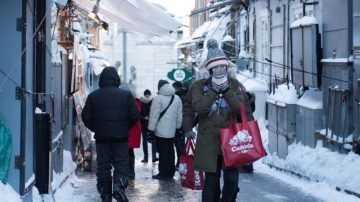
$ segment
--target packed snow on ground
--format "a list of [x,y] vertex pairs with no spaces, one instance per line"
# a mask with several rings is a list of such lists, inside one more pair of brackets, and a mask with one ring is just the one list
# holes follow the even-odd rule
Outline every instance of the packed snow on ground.
[[[63,197],[71,197],[72,195],[69,189],[68,190],[66,185],[62,186],[63,183],[66,184],[68,183],[64,183],[67,178],[74,172],[76,168],[76,164],[72,161],[71,153],[68,151],[64,150],[63,154],[64,160],[63,168],[63,172],[59,173],[55,173],[53,170],[53,179],[51,185],[51,189],[55,191],[55,196],[46,194],[40,195],[36,187],[33,187],[33,202],[40,202],[45,201],[50,202],[55,201],[52,199],[56,198],[56,201],[69,201],[67,200],[62,200]],[[60,194],[57,193],[59,192]],[[60,198],[61,200],[58,199]]]

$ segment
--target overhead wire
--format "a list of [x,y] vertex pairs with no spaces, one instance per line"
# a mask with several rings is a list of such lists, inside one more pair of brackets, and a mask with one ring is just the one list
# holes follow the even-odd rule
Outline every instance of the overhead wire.
[[[21,52],[19,56],[17,61],[15,61],[8,72],[5,72],[1,67],[0,69],[0,73],[3,74],[5,78],[1,81],[0,86],[0,88],[1,90],[7,80],[9,80],[17,87],[21,89],[24,93],[34,95],[53,95],[53,93],[33,92],[24,88],[20,85],[10,76],[13,72],[15,68],[21,60],[22,57],[27,50],[29,46],[30,43],[29,42],[32,42],[46,18],[46,16],[48,12],[48,10],[47,9],[44,15],[39,24],[32,35],[31,40],[28,40],[28,42],[27,41],[24,48]],[[30,3],[27,1],[30,11],[31,12],[34,17],[35,15],[33,10],[30,6]]]
[[[271,60],[267,59],[269,61],[267,62],[257,60],[254,58],[247,58],[249,59],[256,63],[264,64],[267,65],[279,68],[286,69],[290,68],[294,71],[303,73],[310,74],[316,76],[320,76],[324,78],[336,81],[342,82],[351,83],[351,81],[344,80],[327,76],[317,73],[307,71],[293,68],[290,66],[285,65],[280,63],[275,62]],[[212,38],[216,32],[219,27],[221,23],[225,18],[228,14],[226,14],[220,21],[216,27],[210,38]],[[272,77],[274,77],[284,79],[289,79],[287,78],[283,78],[264,73],[258,72],[253,70],[254,72]],[[232,23],[235,19],[235,17],[234,16],[226,27],[228,30],[228,25],[232,24]],[[230,44],[226,44],[238,50],[242,49],[240,48]],[[241,10],[238,10],[235,14],[236,17]],[[232,52],[223,50],[224,51],[233,54]]]
[[[290,68],[294,71],[303,73],[310,74],[316,76],[320,76],[327,79],[338,81],[342,82],[351,83],[351,81],[344,80],[327,76],[323,75],[323,74],[311,72],[299,69],[292,68],[291,66],[286,65],[276,62],[273,61],[269,59],[264,59],[268,62],[256,60],[255,58],[245,58],[251,60],[254,62],[267,65],[272,66],[279,68],[285,69]],[[234,48],[239,49],[241,48],[239,48],[230,44],[226,44]],[[229,51],[223,50],[225,52],[233,54],[233,53]],[[285,79],[287,78],[283,78],[281,79]]]

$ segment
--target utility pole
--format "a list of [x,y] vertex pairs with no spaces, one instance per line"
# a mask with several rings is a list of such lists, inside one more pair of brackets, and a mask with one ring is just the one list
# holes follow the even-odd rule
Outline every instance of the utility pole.
[[126,83],[127,81],[127,35],[126,31],[123,31],[123,83]]

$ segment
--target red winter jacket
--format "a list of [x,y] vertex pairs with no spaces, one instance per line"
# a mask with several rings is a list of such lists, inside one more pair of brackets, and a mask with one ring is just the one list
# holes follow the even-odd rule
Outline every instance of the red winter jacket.
[[[130,130],[129,132],[128,147],[131,148],[140,148],[141,138],[141,123],[139,119]],[[134,98],[135,104],[138,110],[140,111],[141,109],[141,102],[138,98]]]

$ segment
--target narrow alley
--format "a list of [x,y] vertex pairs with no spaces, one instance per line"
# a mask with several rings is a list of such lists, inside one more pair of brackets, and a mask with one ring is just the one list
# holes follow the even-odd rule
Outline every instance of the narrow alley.
[[[316,201],[329,201],[331,196],[337,195],[346,201],[353,201],[357,199],[331,189],[317,194],[311,186],[318,186],[293,176],[284,175],[292,179],[296,182],[296,186],[283,181],[274,175],[279,175],[279,172],[272,169],[258,161],[255,165],[254,173],[241,173],[239,185],[240,191],[238,194],[237,201],[244,202],[261,202],[266,201],[270,202],[301,201],[307,202]],[[181,187],[178,172],[173,180],[161,181],[152,179],[151,176],[157,173],[157,163],[147,162],[149,163],[141,163],[142,153],[141,149],[136,149],[136,178],[134,187],[129,187],[126,191],[129,201],[160,202],[181,202],[179,201],[194,202],[201,201],[201,191],[195,191]],[[71,175],[58,191],[56,191],[54,196],[55,202],[65,201],[68,202],[96,202],[100,201],[99,195],[96,189],[96,178],[95,173],[77,170],[76,174]],[[297,184],[304,184],[308,189],[303,189]]]

